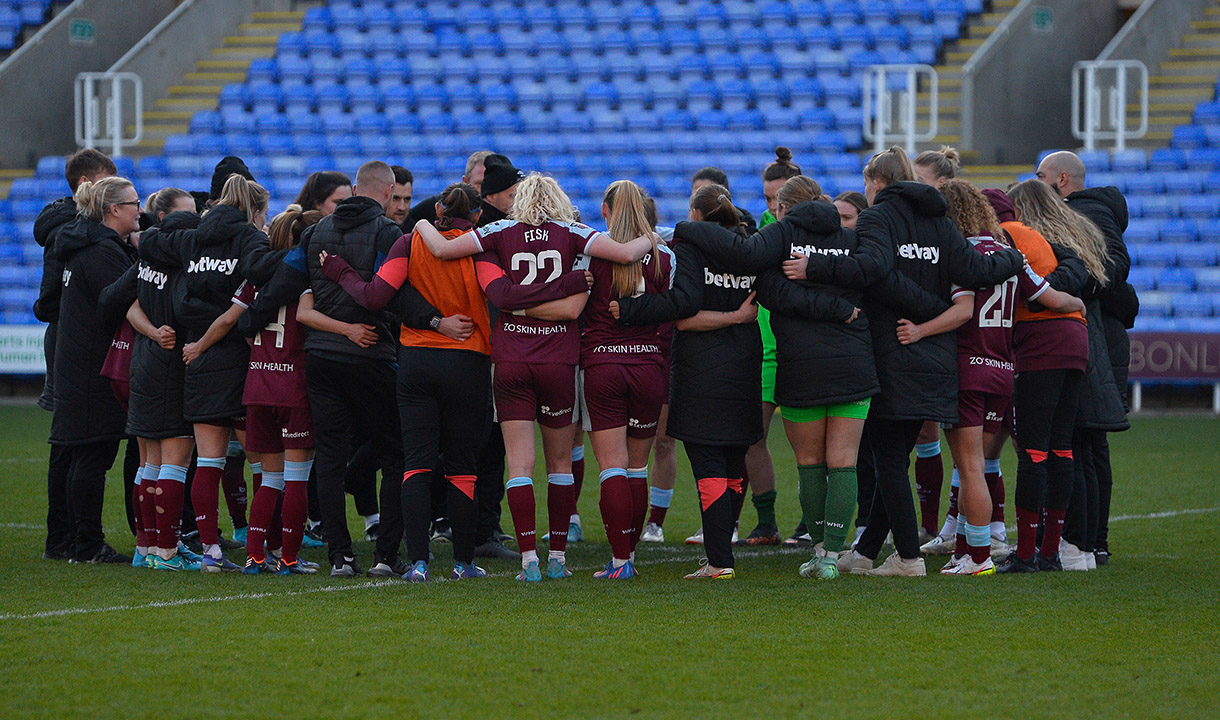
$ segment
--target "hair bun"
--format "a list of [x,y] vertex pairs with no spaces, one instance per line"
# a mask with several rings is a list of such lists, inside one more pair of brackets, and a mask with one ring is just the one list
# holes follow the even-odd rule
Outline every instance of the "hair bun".
[[789,148],[782,146],[775,147],[776,161],[785,164],[790,162],[793,156],[791,151]]

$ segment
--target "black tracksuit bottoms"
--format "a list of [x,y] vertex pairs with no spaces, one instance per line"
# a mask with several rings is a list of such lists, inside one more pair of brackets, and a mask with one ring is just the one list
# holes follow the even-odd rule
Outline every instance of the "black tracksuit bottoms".
[[745,457],[748,446],[709,445],[684,441],[683,445],[692,467],[692,472],[697,482],[708,478],[734,480],[739,481],[736,490],[731,487],[705,507],[702,488],[700,494],[705,551],[709,565],[720,568],[735,568],[731,541],[736,518],[744,497],[744,488],[740,485],[745,469]]
[[[910,457],[924,420],[900,420],[878,419],[870,417],[865,423],[860,448],[861,465],[871,466],[875,474],[875,491],[871,504],[867,526],[856,547],[856,552],[875,559],[880,552],[887,536],[892,530],[895,549],[903,559],[919,558],[918,524],[909,476]],[[871,462],[864,461],[866,454]]]
[[402,532],[401,480],[403,472],[398,412],[394,400],[395,370],[389,362],[355,360],[348,362],[306,353],[306,378],[313,422],[318,480],[318,495],[324,532],[332,565],[341,561],[341,557],[354,557],[346,514],[345,485],[353,431],[371,439],[376,450],[382,472],[380,532],[376,545],[378,560],[392,564],[397,558]]
[[69,445],[64,447],[70,459],[66,481],[66,494],[71,510],[75,531],[71,553],[77,561],[86,561],[94,557],[101,549],[104,543],[102,516],[106,474],[113,465],[117,455],[119,441],[116,439]]

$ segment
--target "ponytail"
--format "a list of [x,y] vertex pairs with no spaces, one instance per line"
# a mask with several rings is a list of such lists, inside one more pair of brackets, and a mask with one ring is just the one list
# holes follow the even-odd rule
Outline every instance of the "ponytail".
[[272,250],[288,249],[299,245],[301,237],[305,229],[318,222],[325,216],[321,211],[315,210],[304,211],[297,207],[291,207],[275,217],[269,229],[269,245]]
[[791,150],[786,147],[780,146],[775,148],[776,160],[764,168],[763,177],[764,182],[801,176],[802,172],[799,166],[791,162],[793,156]]
[[120,201],[121,195],[125,189],[133,186],[129,180],[119,177],[107,177],[94,182],[85,181],[77,187],[73,197],[77,207],[78,214],[95,221],[102,222],[113,205]]
[[776,195],[776,201],[778,205],[782,205],[789,209],[800,203],[819,200],[823,197],[822,189],[816,181],[806,176],[796,176],[787,180],[781,187]]
[[[649,222],[645,207],[645,197],[639,186],[628,180],[619,180],[607,187],[602,200],[608,211],[608,235],[617,242],[625,244],[638,237],[645,236],[652,238],[654,260],[659,255],[658,240],[653,224]],[[629,264],[614,264],[613,269],[613,288],[616,297],[629,297],[637,294],[643,275],[643,265],[640,260]],[[662,272],[659,262],[652,262],[654,279],[661,280]]]
[[700,212],[704,220],[715,223],[728,229],[744,231],[745,227],[744,223],[739,212],[733,203],[731,194],[726,187],[716,184],[708,184],[695,191],[690,200],[690,207]]
[[473,222],[473,215],[481,210],[480,192],[468,183],[461,182],[452,184],[445,188],[440,197],[440,202],[442,210],[437,219],[437,228],[444,230],[451,229],[455,220],[464,220],[468,222]]
[[269,192],[259,184],[249,180],[236,173],[230,175],[225,182],[217,204],[234,206],[245,214],[248,221],[253,224],[256,217],[267,210],[269,203]]

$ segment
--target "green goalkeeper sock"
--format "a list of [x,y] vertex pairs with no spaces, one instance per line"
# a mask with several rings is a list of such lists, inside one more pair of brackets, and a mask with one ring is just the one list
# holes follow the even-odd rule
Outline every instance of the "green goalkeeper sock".
[[774,490],[752,495],[752,502],[756,510],[759,525],[776,526],[776,521],[774,508],[777,495],[777,491]]
[[842,550],[856,505],[857,497],[857,472],[855,466],[829,469],[824,506],[825,516],[824,549],[829,552],[837,552]]
[[824,463],[816,465],[798,465],[799,497],[802,509],[804,522],[814,545],[823,541],[825,512],[827,497],[827,467]]

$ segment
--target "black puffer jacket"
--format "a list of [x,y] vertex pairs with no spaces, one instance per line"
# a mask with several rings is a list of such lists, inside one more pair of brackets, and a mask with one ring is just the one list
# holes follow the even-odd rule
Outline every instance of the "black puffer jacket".
[[33,312],[40,322],[53,323],[58,320],[62,281],[63,264],[55,254],[56,239],[60,230],[76,218],[77,210],[73,197],[64,197],[44,207],[35,221],[33,232],[35,241],[43,248],[44,255],[43,274],[40,286],[39,296],[33,307]]
[[709,222],[680,223],[675,230],[677,240],[694,244],[707,255],[743,272],[758,272],[758,301],[771,311],[770,324],[776,338],[777,352],[775,399],[778,404],[793,407],[810,407],[860,400],[874,395],[879,390],[866,315],[861,314],[850,325],[845,322],[863,301],[863,291],[828,285],[788,281],[780,267],[793,251],[805,254],[851,254],[858,245],[856,233],[841,227],[838,212],[831,203],[807,202],[794,206],[781,221],[769,224],[747,239]]
[[1086,189],[1073,193],[1066,198],[1068,205],[1094,222],[1105,236],[1107,252],[1107,271],[1110,276],[1108,286],[1100,295],[1100,314],[1089,318],[1099,317],[1109,353],[1112,371],[1125,408],[1127,401],[1126,390],[1130,357],[1129,339],[1126,330],[1132,328],[1139,311],[1139,300],[1135,289],[1127,280],[1130,268],[1130,259],[1123,236],[1128,224],[1128,211],[1125,199],[1116,187]]
[[[749,446],[763,436],[761,418],[761,335],[756,321],[705,332],[676,331],[671,352],[670,411],[666,433],[679,440],[711,445]],[[620,322],[629,325],[653,325],[690,317],[702,310],[729,312],[737,310],[754,288],[757,276],[740,274],[730,266],[705,256],[690,243],[677,243],[675,247],[677,266],[673,288],[667,292],[620,299]]]
[[[215,320],[232,306],[232,297],[244,279],[258,284],[270,278],[284,253],[270,251],[266,234],[249,223],[244,213],[231,205],[217,205],[206,213],[196,229],[149,229],[140,240],[140,256],[151,268],[184,272],[185,292],[174,310],[175,319],[186,335],[179,334],[180,343],[188,343],[200,339]],[[187,369],[185,377],[185,417],[189,422],[203,422],[240,416],[244,412],[241,401],[249,357],[249,347],[240,333],[230,332],[196,359]]]
[[108,380],[100,375],[116,326],[101,321],[99,314],[99,299],[103,291],[123,275],[135,260],[135,251],[115,231],[91,219],[80,217],[60,229],[55,244],[55,257],[63,266],[54,373],[54,395],[55,407],[50,440],[51,444],[76,444],[118,439],[124,436],[126,414],[115,397]]
[[[857,221],[859,245],[855,253],[843,256],[819,255],[810,258],[807,274],[808,279],[844,287],[881,288],[890,272],[895,269],[928,294],[947,300],[954,284],[970,288],[993,286],[1016,274],[1025,262],[1020,252],[1012,248],[986,257],[974,250],[945,215],[947,206],[943,196],[934,187],[914,182],[899,182],[881,189],[872,206],[861,213]],[[955,424],[957,420],[957,358],[956,333],[944,333],[904,346],[896,338],[897,321],[908,316],[894,292],[878,293],[870,290],[865,300],[881,390],[871,404],[870,417],[900,420],[931,420]]]
[[398,328],[396,321],[388,311],[372,312],[362,307],[337,283],[328,279],[322,271],[318,257],[321,251],[341,257],[366,281],[370,281],[395,242],[402,234],[400,228],[385,216],[383,208],[372,198],[355,196],[339,203],[334,213],[306,230],[302,240],[316,310],[338,321],[373,325],[378,335],[378,342],[369,348],[362,348],[341,335],[310,329],[306,337],[305,350],[334,360],[352,362],[375,360],[393,363],[396,359]]
[[[191,425],[185,421],[184,392],[186,367],[181,356],[186,330],[176,316],[175,309],[186,301],[186,280],[183,271],[156,269],[143,260],[136,265],[135,293],[141,307],[154,327],[172,326],[180,339],[173,349],[166,350],[149,338],[136,333],[131,366],[128,433],[138,437],[159,439],[191,434]],[[192,212],[178,212],[167,215],[159,225],[166,232],[197,228],[201,218]]]

